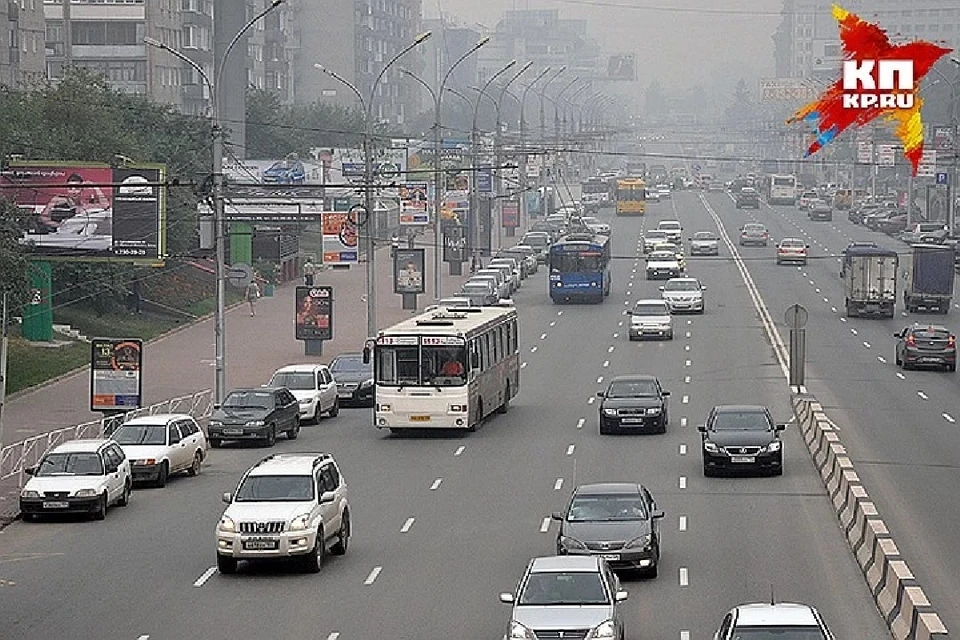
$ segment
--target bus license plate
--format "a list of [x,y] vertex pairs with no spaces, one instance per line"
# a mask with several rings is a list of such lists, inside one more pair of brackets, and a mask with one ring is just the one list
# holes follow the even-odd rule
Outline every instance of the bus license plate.
[[731,456],[731,463],[755,463],[755,456]]
[[411,422],[427,422],[431,420],[431,417],[428,415],[413,415],[409,417]]
[[259,538],[257,539],[243,540],[243,548],[246,550],[276,550],[279,546],[279,540],[275,539],[263,539]]

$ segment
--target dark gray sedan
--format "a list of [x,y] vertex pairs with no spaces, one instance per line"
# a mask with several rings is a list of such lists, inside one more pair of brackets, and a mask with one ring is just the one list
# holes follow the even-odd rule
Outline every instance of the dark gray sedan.
[[339,401],[341,405],[374,406],[374,378],[372,362],[364,364],[362,353],[341,353],[330,364],[330,369],[336,382]]
[[278,433],[285,433],[287,438],[292,440],[298,437],[300,429],[298,400],[288,389],[281,387],[261,387],[250,389],[237,389],[230,392],[224,400],[223,404],[215,406],[215,410],[208,424],[208,440],[212,447],[218,448],[224,440],[258,440],[269,446],[274,446]]
[[654,375],[637,375],[615,376],[610,382],[606,390],[597,394],[601,399],[599,410],[599,431],[600,435],[628,432],[632,433],[639,432],[665,433],[668,422],[667,402],[670,392],[662,389],[660,382]]
[[587,555],[600,556],[615,569],[636,570],[651,578],[657,576],[660,557],[660,530],[659,521],[664,515],[645,486],[632,483],[596,483],[577,486],[564,512],[553,513],[552,518],[560,522],[557,544],[557,555]]

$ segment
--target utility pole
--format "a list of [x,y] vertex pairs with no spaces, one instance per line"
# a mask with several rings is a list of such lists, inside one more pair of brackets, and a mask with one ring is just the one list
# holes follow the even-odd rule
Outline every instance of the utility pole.
[[2,449],[3,443],[3,414],[5,399],[7,374],[8,342],[8,303],[9,295],[8,291],[4,290],[2,296],[2,318],[0,318],[0,449]]

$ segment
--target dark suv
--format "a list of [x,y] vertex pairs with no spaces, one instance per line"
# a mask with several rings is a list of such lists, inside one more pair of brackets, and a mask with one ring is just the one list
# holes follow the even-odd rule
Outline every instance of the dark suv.
[[671,392],[663,390],[658,379],[651,375],[626,375],[614,377],[610,382],[606,390],[598,393],[598,397],[602,398],[599,409],[599,433],[602,435],[627,432],[644,432],[665,433],[668,422],[667,398]]
[[745,187],[735,194],[735,198],[736,208],[753,207],[751,208],[760,209],[760,198],[758,192],[754,189],[750,187]]
[[756,405],[725,405],[714,407],[709,413],[706,424],[698,427],[702,435],[703,474],[712,477],[718,470],[738,470],[753,469],[770,472],[774,475],[782,475],[783,459],[782,442],[778,434],[786,428],[784,424],[775,424],[767,407]]
[[248,389],[237,389],[230,392],[224,400],[222,405],[216,406],[208,425],[208,439],[212,447],[220,447],[223,440],[261,440],[268,446],[273,446],[278,433],[285,433],[287,438],[292,440],[297,438],[300,430],[299,413],[299,403],[291,391],[283,387],[260,387]]
[[942,367],[950,371],[956,371],[956,338],[947,328],[937,325],[924,325],[914,324],[892,335],[897,339],[895,359],[896,364],[906,369],[922,366]]

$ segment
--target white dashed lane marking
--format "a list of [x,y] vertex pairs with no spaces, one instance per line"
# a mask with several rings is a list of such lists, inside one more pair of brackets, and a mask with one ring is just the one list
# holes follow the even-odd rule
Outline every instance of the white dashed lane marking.
[[531,348],[531,353],[535,353],[537,351],[537,347],[535,346]]
[[840,321],[845,323],[846,321],[847,323],[847,318],[843,317],[840,317]]
[[691,360],[686,360],[685,362],[685,366],[688,367],[692,366],[691,365]]
[[578,421],[576,428],[581,430],[585,422],[585,420],[584,418],[580,418]]
[[689,580],[688,569],[685,567],[681,567],[679,570],[679,586],[683,587],[687,587],[689,584]]
[[687,417],[681,417],[680,422],[680,426],[682,427],[686,427],[688,422],[688,421]]
[[858,335],[858,331],[854,328],[850,328],[852,335]]
[[603,364],[603,368],[605,368],[609,367],[609,360],[605,360]]
[[542,333],[540,337],[541,340],[543,340],[545,339],[547,335],[546,333]]
[[403,525],[400,530],[401,533],[405,533],[409,532],[415,521],[415,518],[411,518],[413,517],[407,519]]
[[687,445],[685,444],[680,444],[679,447],[679,455],[686,455],[687,451]]
[[689,384],[691,381],[691,376],[685,376],[684,381],[685,384]]
[[871,348],[871,344],[869,342],[865,341],[862,342],[864,343],[862,343],[865,348]]
[[592,404],[595,402],[596,398],[592,396],[593,397],[588,398],[587,404]]
[[689,401],[689,397],[688,395],[684,395],[683,397],[682,395],[681,403],[683,404],[687,404]]
[[567,449],[566,451],[566,455],[569,456],[573,455],[573,454],[575,450],[575,445],[571,444],[570,444]]
[[431,485],[429,490],[434,491],[438,489],[442,483],[442,478],[438,478],[434,480],[434,481]]
[[456,450],[454,454],[454,456],[460,456],[463,452],[465,450],[465,446],[461,444]]
[[679,516],[678,530],[682,532],[687,530],[688,521],[687,520],[687,516]]
[[554,490],[557,491],[561,489],[563,484],[563,478],[561,477],[555,481],[554,488]]
[[603,380],[603,376],[599,376],[597,379],[596,383],[599,384],[601,384]]
[[680,633],[680,640],[690,640],[691,636],[689,630],[681,630]]
[[885,358],[882,356],[877,356],[878,361],[882,362],[880,363],[885,363],[887,362]]
[[192,585],[197,588],[202,587],[217,571],[217,566],[212,566],[205,571]]
[[614,351],[615,347],[613,346],[609,346],[607,351],[609,352],[607,353],[612,353]]
[[955,420],[950,414],[946,413],[941,413],[942,417],[948,422],[952,424],[956,422]]
[[554,327],[556,325],[556,321],[551,321],[549,325],[550,327]]
[[679,481],[679,488],[682,489],[686,489],[687,485],[687,480],[686,476],[680,476]]
[[327,636],[326,640],[339,640],[340,636],[340,632],[332,632]]
[[900,372],[896,372],[896,375],[899,379],[904,380],[905,380],[905,375]]
[[918,389],[917,394],[921,399],[925,400],[929,400],[929,398],[923,391],[919,390]]
[[364,581],[364,585],[372,585],[382,571],[382,566],[377,566],[373,568]]
[[544,517],[541,523],[540,528],[540,533],[544,533],[548,532],[550,526],[551,518],[549,517]]

